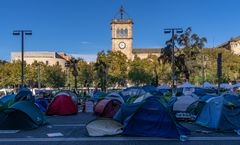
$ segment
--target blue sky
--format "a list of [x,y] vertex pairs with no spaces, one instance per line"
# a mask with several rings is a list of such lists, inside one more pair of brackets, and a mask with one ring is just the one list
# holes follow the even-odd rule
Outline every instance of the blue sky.
[[178,27],[186,28],[191,26],[194,33],[198,34],[202,37],[207,37],[208,41],[207,46],[210,47],[218,45],[228,40],[232,37],[240,36],[240,14],[239,10],[240,0],[0,0],[0,59],[5,60],[10,60],[10,51],[21,51],[20,37],[12,36],[12,31],[18,29],[31,29],[34,35],[26,37],[25,42],[25,51],[52,51],[65,52],[71,54],[96,54],[98,51],[111,49],[111,35],[110,24],[111,20],[115,15],[121,4],[123,4],[129,16],[133,19],[134,23],[133,38],[133,48],[155,48],[163,47],[165,42],[170,36],[163,33],[163,28]]

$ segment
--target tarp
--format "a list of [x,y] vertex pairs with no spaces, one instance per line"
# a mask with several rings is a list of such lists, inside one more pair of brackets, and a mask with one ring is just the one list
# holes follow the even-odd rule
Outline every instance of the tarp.
[[53,100],[49,105],[47,110],[46,113],[48,115],[69,115],[78,113],[77,102],[75,102],[74,98],[76,98],[76,96],[69,96],[71,95],[65,92],[61,92],[63,93],[58,93]]
[[160,99],[157,97],[151,97],[146,99],[142,105],[136,110],[136,112],[129,117],[124,121],[124,125],[125,127],[123,133],[124,135],[137,136],[149,136],[153,137],[154,136],[160,137],[175,138],[179,138],[181,134],[182,135],[184,134],[185,135],[189,133],[189,131],[178,124],[176,123],[166,107],[162,104]]
[[97,119],[95,120],[94,120],[90,122],[86,125],[86,128],[88,132],[89,136],[111,136],[121,134],[123,130],[122,131],[122,127],[121,123],[118,122],[111,119]]
[[46,122],[46,120],[41,110],[33,103],[29,101],[19,101],[8,108],[1,111],[0,114],[0,129],[5,130],[21,130],[38,128],[40,126],[45,124]]

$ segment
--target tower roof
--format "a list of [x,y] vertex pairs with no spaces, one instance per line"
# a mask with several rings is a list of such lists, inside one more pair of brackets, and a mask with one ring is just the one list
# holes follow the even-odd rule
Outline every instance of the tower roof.
[[129,16],[122,5],[121,6],[117,13],[116,13],[112,22],[115,23],[132,23],[132,20],[133,19],[129,18]]

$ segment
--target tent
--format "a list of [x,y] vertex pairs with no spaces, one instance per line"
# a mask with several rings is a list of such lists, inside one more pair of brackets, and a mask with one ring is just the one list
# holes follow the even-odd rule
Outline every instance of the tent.
[[46,122],[45,118],[41,110],[33,103],[29,101],[19,101],[21,102],[17,102],[8,108],[1,111],[0,114],[0,129],[5,130],[19,130],[19,129],[23,130],[34,129],[45,124]]
[[204,82],[203,85],[204,88],[216,88],[217,86],[212,84],[208,82]]
[[217,97],[217,95],[213,94],[207,94],[207,95],[200,97],[199,100],[198,99],[195,103],[194,101],[191,105],[189,105],[186,111],[187,112],[191,114],[196,115],[196,116],[200,114],[199,113],[203,110],[202,109],[204,106],[207,100],[213,97]]
[[221,85],[220,83],[220,88],[225,89],[232,89],[233,86],[226,83],[222,83]]
[[124,122],[124,127],[125,125],[123,132],[124,135],[137,136],[149,136],[154,137],[152,136],[160,137],[175,138],[179,138],[181,134],[182,135],[184,134],[185,135],[189,134],[189,131],[181,126],[181,125],[176,123],[171,115],[169,111],[166,107],[158,97],[149,97],[143,102],[133,114],[126,118]]
[[118,122],[111,119],[98,119],[94,120],[90,122],[86,125],[86,128],[88,132],[89,136],[111,136],[121,134],[123,130],[122,129],[122,124]]
[[17,94],[16,94],[15,98],[15,102],[22,101],[26,101],[26,100],[34,102],[35,100],[33,95],[31,91],[27,88],[21,88]]
[[193,95],[186,95],[178,97],[177,98],[176,102],[173,104],[173,111],[176,112],[186,112],[187,109],[191,104],[195,102],[199,99],[196,95],[192,94]]
[[134,114],[141,105],[143,102],[138,102],[140,103],[123,104],[122,105],[120,109],[118,111],[114,116],[113,119],[123,124],[124,124],[124,121],[128,118]]
[[122,103],[124,103],[124,101],[122,97],[119,93],[115,92],[112,92],[110,93],[104,98],[109,99],[116,99],[120,101]]
[[77,102],[77,96],[73,93],[71,93],[63,91],[64,92],[61,92],[57,93],[55,97],[49,105],[46,112],[47,115],[67,115],[76,114],[78,113]]
[[110,118],[114,116],[117,111],[118,111],[121,106],[122,103],[119,100],[115,99],[104,99],[100,101],[96,104],[96,105],[94,109],[95,113],[99,116],[104,117],[108,117]]
[[193,93],[200,97],[203,96],[207,95],[208,94],[216,94],[217,92],[217,90],[213,88],[203,88],[197,87],[199,88],[195,88],[195,91]]
[[106,98],[104,97],[108,94],[107,93],[99,91],[97,92],[95,92],[92,97],[93,100],[96,101],[100,100],[104,98]]
[[225,95],[209,98],[206,103],[198,117],[196,121],[197,124],[210,128],[215,129],[224,130],[222,131],[228,130],[239,129],[240,127],[240,97],[232,94],[223,94]]
[[46,112],[48,105],[49,104],[48,99],[44,98],[37,98],[35,101],[35,102],[38,106],[43,112]]
[[172,88],[170,86],[166,85],[162,85],[157,87],[157,91],[162,93],[171,92],[172,90]]
[[136,103],[141,102],[146,99],[153,96],[151,93],[147,93],[143,95],[142,95],[137,98],[136,99],[133,103]]
[[9,107],[13,104],[14,104],[15,94],[11,94],[13,95],[9,95],[3,96],[0,100],[0,110],[2,110]]
[[183,83],[185,84],[179,85],[178,84],[177,88],[196,88],[198,86],[193,85],[188,82]]
[[129,97],[134,96],[140,96],[145,94],[147,92],[142,88],[144,87],[134,86],[133,87],[129,87],[121,91],[119,94],[123,97],[124,101],[126,101]]

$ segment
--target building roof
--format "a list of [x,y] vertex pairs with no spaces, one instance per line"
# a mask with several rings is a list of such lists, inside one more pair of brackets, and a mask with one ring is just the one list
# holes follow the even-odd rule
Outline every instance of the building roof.
[[232,37],[229,41],[222,43],[224,44],[222,44],[216,47],[220,48],[222,47],[225,48],[229,48],[230,41],[231,42],[235,42],[240,41],[240,36],[237,37],[233,38]]
[[161,49],[163,48],[134,48],[132,51],[133,54],[146,53],[161,53]]

